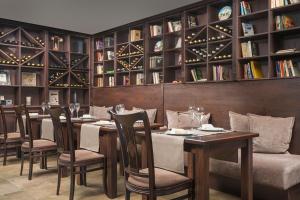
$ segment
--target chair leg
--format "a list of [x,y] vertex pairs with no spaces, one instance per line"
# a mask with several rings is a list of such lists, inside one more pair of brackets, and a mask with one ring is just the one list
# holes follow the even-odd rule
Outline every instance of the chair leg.
[[45,170],[48,170],[47,161],[47,153],[45,153],[44,156],[44,164]]
[[29,153],[29,171],[28,180],[32,180],[32,176],[33,166],[33,162],[34,162],[32,153],[30,151]]
[[3,166],[5,166],[7,161],[7,145],[5,141],[4,143],[4,153],[3,157],[4,155],[3,160]]
[[70,176],[71,180],[70,185],[70,193],[69,200],[73,200],[74,198],[74,191],[75,187],[74,189],[75,185],[75,171],[74,167],[71,167],[71,171]]
[[105,193],[107,193],[107,170],[106,159],[103,164],[104,165],[103,174],[103,184]]
[[126,188],[125,195],[125,200],[130,200],[130,196],[131,192]]
[[87,186],[87,171],[86,173],[87,167],[83,167],[83,172],[84,170],[83,175],[83,182],[84,186]]
[[24,153],[25,152],[21,151],[21,163],[20,176],[22,176],[23,172],[24,158]]
[[191,187],[189,190],[188,188],[188,194],[191,196],[187,199],[190,200],[194,200],[194,191]]
[[57,184],[57,188],[56,195],[59,195],[60,190],[61,178],[61,168],[58,164],[58,175]]
[[150,193],[149,198],[149,200],[156,200],[157,198],[154,194]]

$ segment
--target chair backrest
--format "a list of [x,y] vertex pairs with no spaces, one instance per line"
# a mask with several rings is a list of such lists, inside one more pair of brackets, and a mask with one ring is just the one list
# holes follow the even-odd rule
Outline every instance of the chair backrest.
[[22,117],[24,113],[25,109],[23,105],[19,105],[21,106],[17,106],[14,108],[16,116],[17,122],[18,124],[21,137],[21,142],[25,142],[26,141],[25,138],[26,132],[23,120],[23,117]]
[[[153,151],[151,134],[151,130],[149,120],[146,112],[145,111],[129,114],[120,115],[116,114],[112,111],[110,111],[112,116],[115,121],[118,131],[123,159],[125,180],[127,181],[129,176],[132,175],[140,177],[149,179],[149,189],[154,191],[155,185],[155,177],[154,166]],[[134,127],[135,123],[139,120],[142,120],[144,125],[145,137],[146,146],[147,152],[147,163],[148,171],[147,173],[141,172],[140,161],[138,151],[137,149],[136,134]]]
[[27,134],[29,141],[28,139],[29,143],[29,148],[32,149],[33,147],[33,138],[34,140],[33,136],[32,131],[31,121],[28,109],[26,106],[23,106],[25,114],[26,120],[25,133]]
[[[74,136],[70,114],[70,113],[69,109],[65,107],[66,108],[59,108],[49,109],[48,111],[50,114],[53,124],[55,137],[58,149],[59,154],[65,153],[70,154],[71,159],[71,163],[75,163],[75,155],[74,140]],[[67,124],[63,124],[62,119],[61,121],[60,117],[64,113],[66,118],[65,123]],[[67,137],[65,137],[64,129],[64,125],[66,125],[66,131]]]
[[0,111],[2,126],[2,132],[1,130],[0,134],[3,134],[4,136],[4,140],[8,139],[7,138],[7,123],[4,110],[2,106],[0,106]]

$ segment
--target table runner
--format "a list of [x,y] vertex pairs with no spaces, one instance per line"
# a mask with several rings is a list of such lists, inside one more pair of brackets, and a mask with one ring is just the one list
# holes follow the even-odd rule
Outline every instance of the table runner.
[[96,152],[99,152],[99,148],[100,144],[99,143],[99,136],[100,126],[95,125],[91,124],[83,124],[81,125],[80,138],[80,148],[81,148]]
[[41,137],[42,139],[46,139],[49,140],[54,141],[54,129],[52,119],[44,119],[42,120],[41,129]]

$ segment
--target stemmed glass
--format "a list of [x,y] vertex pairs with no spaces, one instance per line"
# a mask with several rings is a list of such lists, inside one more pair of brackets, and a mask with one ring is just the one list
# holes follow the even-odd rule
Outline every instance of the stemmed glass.
[[202,122],[204,112],[204,108],[201,106],[198,107],[194,106],[189,106],[188,111],[190,114],[191,112],[192,118],[194,121],[195,119],[199,121],[200,125]]
[[78,118],[78,114],[80,109],[80,103],[75,103],[75,109],[77,114],[77,118]]
[[75,109],[75,105],[72,103],[70,104],[69,105],[69,109],[71,114],[71,118],[73,118],[73,114]]
[[124,104],[118,104],[117,106],[116,104],[115,110],[116,108],[116,113],[119,114],[123,113],[125,111],[125,107]]
[[45,111],[47,106],[47,103],[43,102],[42,102],[41,106],[43,113],[43,115],[45,115]]

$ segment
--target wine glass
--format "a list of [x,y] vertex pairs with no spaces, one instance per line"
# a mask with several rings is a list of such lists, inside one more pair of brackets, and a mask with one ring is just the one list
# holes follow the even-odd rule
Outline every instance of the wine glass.
[[116,104],[115,110],[116,108],[116,113],[119,114],[123,113],[125,111],[125,107],[124,104],[118,104],[117,106]]
[[45,111],[47,107],[47,104],[44,102],[42,102],[41,106],[43,113],[43,115],[45,115]]
[[73,118],[73,114],[75,109],[75,105],[72,103],[69,105],[69,109],[71,114],[71,118]]
[[80,109],[80,103],[75,103],[75,109],[77,114],[77,118],[78,118],[78,114]]

